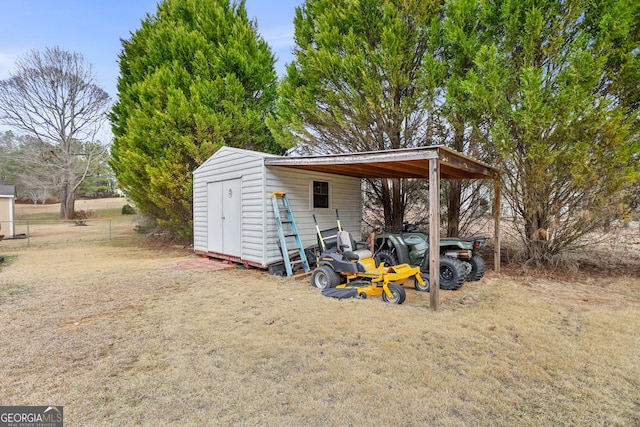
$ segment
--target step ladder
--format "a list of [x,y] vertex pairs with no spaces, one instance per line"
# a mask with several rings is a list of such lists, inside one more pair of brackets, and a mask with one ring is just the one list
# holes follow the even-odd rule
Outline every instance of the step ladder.
[[[281,250],[283,256],[285,268],[288,276],[293,276],[292,264],[302,264],[305,272],[309,272],[310,268],[293,216],[290,205],[285,192],[272,192],[271,197],[278,230]],[[296,248],[289,250],[287,244],[287,238],[293,238]],[[296,250],[301,260],[292,262],[290,256],[295,254]]]

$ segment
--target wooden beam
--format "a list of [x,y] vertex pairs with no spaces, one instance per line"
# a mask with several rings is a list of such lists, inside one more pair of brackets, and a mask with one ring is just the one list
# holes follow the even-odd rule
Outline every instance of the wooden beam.
[[418,178],[429,179],[429,160],[434,159],[439,159],[441,177],[447,179],[491,179],[495,169],[488,165],[443,146],[430,146],[411,149],[388,150],[373,152],[336,154],[321,156],[283,157],[275,156],[269,156],[265,158],[265,165],[287,167],[364,178]]
[[500,175],[496,173],[493,180],[494,186],[494,199],[493,203],[494,217],[494,269],[496,272],[500,272],[500,262],[501,264],[500,255],[501,250],[500,233],[500,221],[501,199],[501,180]]
[[423,147],[423,149],[397,150],[388,150],[372,152],[333,154],[318,156],[284,157],[280,157],[274,156],[265,158],[265,164],[275,166],[306,165],[324,165],[347,164],[363,164],[381,162],[397,162],[433,159],[438,157],[437,146],[431,147]]
[[446,179],[488,179],[489,177],[485,175],[481,174],[473,173],[465,170],[452,168],[448,165],[442,162],[440,166],[441,174],[441,178]]
[[440,164],[438,159],[429,159],[429,259],[430,299],[430,306],[433,311],[438,310],[439,302],[439,266],[440,258],[439,254],[440,214]]
[[463,178],[486,178],[492,176],[492,168],[485,164],[462,154],[446,148],[447,147],[439,147],[438,151],[441,164],[441,169],[447,169],[451,168],[457,170],[460,177]]

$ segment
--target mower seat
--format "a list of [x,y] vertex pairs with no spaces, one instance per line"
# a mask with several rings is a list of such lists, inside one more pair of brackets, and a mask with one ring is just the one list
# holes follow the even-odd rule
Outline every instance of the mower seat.
[[346,231],[338,231],[337,236],[337,240],[339,251],[351,261],[357,261],[368,258],[371,258],[373,255],[371,251],[367,249],[355,249],[356,245],[351,235]]
[[336,226],[335,228],[320,231],[317,237],[318,243],[318,247],[330,251],[338,251],[337,240],[337,234],[339,230]]

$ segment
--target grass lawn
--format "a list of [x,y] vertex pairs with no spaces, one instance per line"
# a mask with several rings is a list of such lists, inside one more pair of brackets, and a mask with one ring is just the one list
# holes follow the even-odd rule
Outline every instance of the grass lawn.
[[636,277],[589,275],[579,271],[562,275],[525,273],[507,268],[499,275],[490,270],[482,281],[467,283],[458,291],[441,291],[441,310],[433,313],[428,307],[429,295],[407,287],[407,301],[402,305],[387,304],[378,299],[340,301],[324,297],[305,279],[278,278],[252,268],[196,273],[173,268],[178,262],[196,257],[187,250],[150,246],[131,232],[132,224],[119,222],[113,242],[54,240],[17,249],[0,241],[0,255],[11,256],[11,263],[0,270],[0,393],[2,405],[63,405],[67,426],[175,425],[318,426],[516,426],[623,426],[640,425],[640,280]]

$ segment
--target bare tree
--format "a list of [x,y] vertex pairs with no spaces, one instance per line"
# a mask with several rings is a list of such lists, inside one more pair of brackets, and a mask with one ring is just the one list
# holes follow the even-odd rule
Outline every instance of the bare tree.
[[55,48],[46,48],[44,52],[34,51],[18,60],[14,71],[8,79],[0,81],[0,122],[39,140],[42,148],[42,161],[46,162],[52,173],[52,181],[58,182],[61,202],[60,218],[68,218],[74,211],[75,191],[106,150],[102,144],[95,144],[98,133],[106,121],[110,100],[109,95],[97,85],[92,65],[85,63],[82,55]]
[[50,197],[50,193],[48,189],[44,187],[39,188],[33,187],[27,190],[27,197],[32,201],[34,205],[37,205],[40,200],[44,204],[49,197]]

